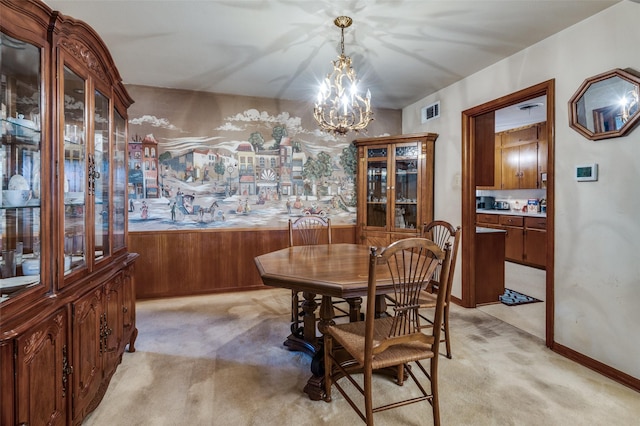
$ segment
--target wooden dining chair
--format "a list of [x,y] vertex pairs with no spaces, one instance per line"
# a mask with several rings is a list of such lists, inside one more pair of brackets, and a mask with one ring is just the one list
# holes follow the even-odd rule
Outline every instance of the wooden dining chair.
[[[436,220],[424,225],[422,229],[422,237],[429,239],[435,242],[439,247],[444,248],[446,244],[451,244],[451,252],[448,276],[449,282],[446,287],[445,302],[442,324],[442,340],[445,344],[447,358],[452,359],[451,345],[449,337],[449,316],[452,282],[454,274],[458,248],[461,236],[461,227],[455,227],[448,222],[440,220]],[[436,307],[437,303],[437,294],[441,288],[442,264],[436,270],[427,288],[420,293],[419,302],[422,309],[421,314],[421,318],[425,321],[423,327],[433,327],[433,317],[424,313],[425,308],[430,310]]]
[[[303,245],[331,244],[331,220],[320,216],[310,215],[306,215],[293,220],[289,218],[289,246]],[[291,309],[291,332],[295,335],[302,337],[302,332],[304,311],[302,309],[302,301],[300,297],[300,292],[296,290],[292,290]],[[348,311],[339,306],[338,303],[346,304],[346,301],[335,301],[334,306],[338,312],[338,316],[348,315]],[[317,297],[316,302],[320,305],[322,297]]]
[[[441,327],[432,327],[429,335],[421,331],[418,299],[420,290],[426,287],[439,265],[443,265],[441,270],[442,282],[438,295],[434,321],[442,321],[445,300],[450,252],[450,244],[442,250],[433,242],[424,238],[407,238],[393,243],[378,253],[374,247],[370,251],[366,319],[359,322],[331,325],[324,331],[325,401],[330,402],[333,384],[367,425],[374,425],[374,413],[426,400],[431,404],[434,424],[440,425],[437,378],[437,372]],[[394,371],[398,385],[403,385],[407,373],[420,391],[419,397],[412,393],[405,397],[396,392],[392,401],[380,402],[377,394],[374,407],[373,394],[373,372],[390,368]],[[391,282],[396,303],[391,314],[375,317],[377,286]],[[364,396],[364,410],[351,396],[354,392],[339,382],[346,379]],[[363,374],[363,386],[354,378],[354,374]],[[425,359],[430,361],[429,371],[421,364]],[[410,363],[414,363],[419,369],[411,369]]]

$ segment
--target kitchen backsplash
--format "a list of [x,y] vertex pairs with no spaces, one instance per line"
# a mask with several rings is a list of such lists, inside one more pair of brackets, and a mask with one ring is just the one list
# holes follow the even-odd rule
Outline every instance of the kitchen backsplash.
[[531,199],[535,199],[539,200],[546,199],[546,189],[525,189],[521,190],[476,190],[476,196],[487,196],[494,197],[496,202],[501,201],[509,202],[510,210],[515,211],[521,211],[523,207],[527,206],[528,200]]

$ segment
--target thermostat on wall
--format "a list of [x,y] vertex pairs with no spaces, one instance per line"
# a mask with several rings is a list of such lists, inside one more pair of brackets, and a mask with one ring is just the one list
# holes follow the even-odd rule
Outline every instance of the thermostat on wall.
[[576,166],[576,181],[598,181],[598,166],[597,162],[592,164],[584,165],[580,165]]

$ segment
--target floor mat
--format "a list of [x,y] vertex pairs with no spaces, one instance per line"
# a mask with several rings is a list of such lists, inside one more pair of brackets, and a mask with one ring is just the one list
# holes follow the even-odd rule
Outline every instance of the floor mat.
[[530,303],[541,302],[541,300],[532,297],[507,288],[505,288],[505,293],[499,297],[500,301],[505,305],[512,306]]

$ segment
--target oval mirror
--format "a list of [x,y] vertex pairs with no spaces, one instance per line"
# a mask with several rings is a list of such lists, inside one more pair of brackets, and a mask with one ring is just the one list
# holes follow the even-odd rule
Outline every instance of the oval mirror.
[[615,69],[608,72],[586,79],[569,102],[570,120],[570,127],[577,131],[590,140],[596,140],[623,136],[633,128],[640,117],[640,112],[638,108],[638,98],[640,90],[640,78],[629,70]]

